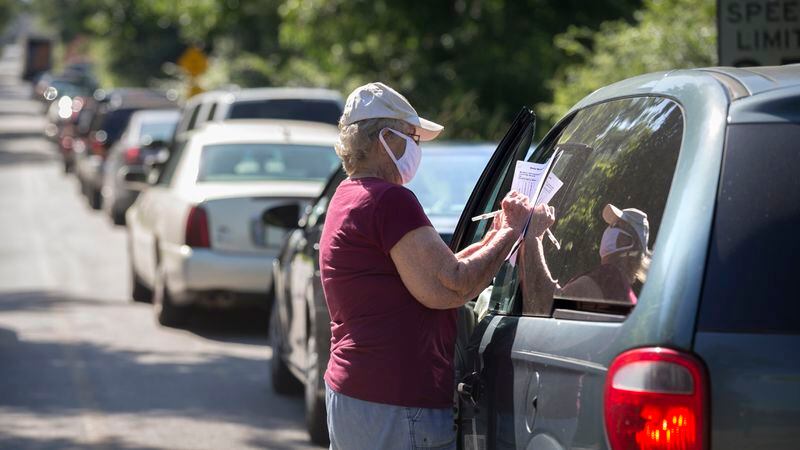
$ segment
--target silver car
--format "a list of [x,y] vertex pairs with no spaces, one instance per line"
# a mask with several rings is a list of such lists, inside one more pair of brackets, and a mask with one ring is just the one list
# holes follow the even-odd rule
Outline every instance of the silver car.
[[153,300],[158,321],[163,324],[178,324],[184,319],[189,305],[227,306],[252,302],[268,307],[266,296],[272,286],[271,271],[272,263],[284,241],[286,229],[263,225],[262,216],[265,211],[279,205],[294,205],[296,211],[318,195],[325,180],[340,163],[332,147],[337,137],[337,128],[331,125],[297,121],[251,120],[210,124],[194,133],[186,142],[177,141],[166,162],[149,174],[151,184],[127,212],[133,299],[141,301]]

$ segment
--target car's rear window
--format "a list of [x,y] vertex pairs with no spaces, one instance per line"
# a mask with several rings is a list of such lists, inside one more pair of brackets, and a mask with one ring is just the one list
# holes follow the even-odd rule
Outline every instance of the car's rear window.
[[281,144],[243,143],[239,144],[211,145],[205,146],[202,150],[198,182],[245,181],[287,180],[307,180],[322,181],[328,178],[341,162],[331,146]]
[[145,144],[157,141],[168,141],[173,134],[177,123],[176,118],[171,120],[149,121],[142,122],[140,133],[140,143]]
[[132,114],[137,110],[134,109],[115,109],[117,110],[106,111],[103,115],[98,129],[106,132],[107,137],[106,141],[108,145],[112,144],[118,140],[128,123]]
[[238,101],[232,104],[228,113],[228,119],[247,119],[254,118],[311,121],[337,125],[342,112],[339,102],[328,100],[291,99],[272,99],[270,100]]
[[471,147],[445,146],[437,148],[427,148],[423,150],[424,156],[417,173],[407,187],[414,192],[427,215],[433,217],[450,217],[457,219],[461,214],[478,179],[491,156],[493,151],[492,147]]
[[725,154],[697,328],[707,331],[800,334],[800,300],[797,294],[800,281],[800,156],[800,124],[734,124],[728,128]]

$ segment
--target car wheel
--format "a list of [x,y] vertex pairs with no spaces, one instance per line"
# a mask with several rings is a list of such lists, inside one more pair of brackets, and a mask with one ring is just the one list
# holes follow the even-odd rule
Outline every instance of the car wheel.
[[283,334],[277,312],[277,310],[273,310],[271,314],[269,336],[271,346],[273,351],[270,363],[271,381],[273,389],[276,393],[286,395],[299,393],[302,387],[300,382],[293,376],[281,355],[281,351],[283,340]]
[[136,302],[140,302],[149,303],[153,301],[153,292],[143,284],[141,280],[133,267],[132,261],[130,264],[131,270],[131,296],[132,300]]
[[121,212],[117,209],[112,206],[109,212],[109,214],[112,220],[115,225],[124,225],[126,224],[125,217],[125,211]]
[[100,190],[92,187],[88,187],[88,192],[89,202],[92,209],[97,210],[101,209],[102,203],[102,196]]
[[325,399],[324,395],[320,396],[319,393],[324,391],[324,387],[320,377],[321,371],[315,333],[310,329],[308,335],[306,355],[307,357],[305,391],[305,401],[306,423],[308,433],[312,442],[319,445],[325,446],[329,445],[329,434],[327,424],[327,417]]
[[187,316],[186,307],[176,306],[173,302],[169,293],[166,281],[166,275],[162,265],[156,271],[156,279],[154,284],[153,301],[155,317],[159,324],[166,326],[178,326],[185,323]]

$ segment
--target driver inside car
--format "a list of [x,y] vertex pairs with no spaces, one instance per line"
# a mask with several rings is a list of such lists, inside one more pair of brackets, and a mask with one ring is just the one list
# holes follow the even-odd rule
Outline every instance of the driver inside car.
[[[605,205],[602,211],[602,218],[607,225],[600,240],[599,248],[600,264],[591,270],[573,277],[562,286],[553,277],[543,252],[542,236],[555,220],[555,209],[547,205],[539,205],[534,209],[531,225],[526,235],[522,252],[522,269],[525,273],[523,290],[526,303],[538,302],[549,305],[554,296],[571,299],[602,299],[634,304],[638,301],[632,285],[637,281],[644,282],[649,263],[651,253],[648,248],[649,228],[647,214],[640,210],[633,208],[621,209],[609,203]],[[535,310],[537,306],[532,306],[530,310]]]

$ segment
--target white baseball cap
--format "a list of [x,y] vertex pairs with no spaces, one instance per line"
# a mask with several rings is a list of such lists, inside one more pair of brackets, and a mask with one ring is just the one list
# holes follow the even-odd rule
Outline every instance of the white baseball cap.
[[627,223],[636,233],[640,248],[646,252],[648,251],[649,229],[649,224],[647,214],[640,210],[633,208],[620,209],[611,204],[606,204],[602,212],[603,219],[610,226],[621,220]]
[[342,116],[340,120],[342,124],[349,125],[365,119],[382,118],[398,119],[406,122],[415,127],[416,131],[422,141],[429,141],[435,139],[445,127],[426,119],[421,118],[405,97],[390,87],[380,82],[372,82],[357,88],[348,96]]

